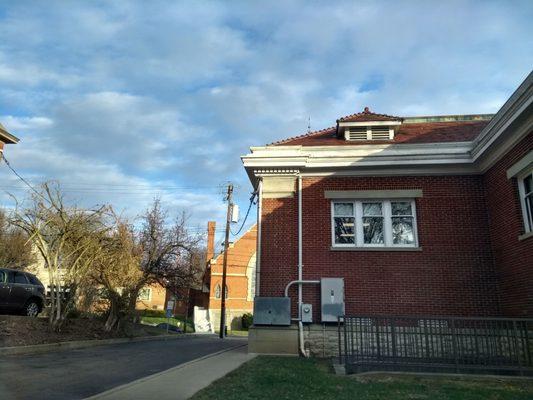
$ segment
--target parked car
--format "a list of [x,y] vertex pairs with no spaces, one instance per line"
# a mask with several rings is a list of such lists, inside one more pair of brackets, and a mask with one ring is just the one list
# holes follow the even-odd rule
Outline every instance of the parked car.
[[45,297],[45,290],[43,285],[36,276],[30,273],[11,269],[0,268],[0,309],[2,312],[17,313],[21,313],[28,316],[35,317],[42,311]]

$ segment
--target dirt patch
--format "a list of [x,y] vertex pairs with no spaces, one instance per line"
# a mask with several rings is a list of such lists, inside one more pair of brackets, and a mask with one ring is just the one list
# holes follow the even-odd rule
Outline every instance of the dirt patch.
[[130,325],[125,332],[105,332],[103,329],[103,321],[97,318],[77,318],[68,320],[62,329],[59,333],[51,331],[48,326],[48,320],[45,318],[33,318],[21,316],[0,315],[0,347],[5,347],[31,345],[69,341],[84,340],[92,340],[154,335],[167,333],[163,330],[141,325]]

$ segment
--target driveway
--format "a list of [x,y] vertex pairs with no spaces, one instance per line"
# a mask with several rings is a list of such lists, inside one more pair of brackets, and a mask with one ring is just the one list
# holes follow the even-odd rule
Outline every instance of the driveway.
[[195,359],[221,350],[246,344],[246,340],[229,338],[223,340],[212,337],[206,338],[187,338],[172,340],[117,344],[76,350],[51,352],[47,354],[0,357],[0,396],[1,400],[20,399],[82,399],[90,396]]

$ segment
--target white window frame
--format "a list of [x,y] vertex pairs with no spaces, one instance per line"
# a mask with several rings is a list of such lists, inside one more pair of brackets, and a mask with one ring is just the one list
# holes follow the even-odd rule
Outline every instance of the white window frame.
[[[139,293],[137,302],[138,301],[143,302],[145,301],[150,302],[152,298],[152,289],[150,288],[142,288]],[[147,294],[146,298],[141,298],[146,295]]]
[[[335,199],[331,201],[331,217],[330,221],[331,227],[331,243],[334,248],[411,248],[418,248],[418,238],[416,201],[411,198],[396,198],[394,199]],[[409,202],[411,206],[413,221],[413,232],[414,240],[412,244],[394,244],[392,232],[392,211],[391,202]],[[362,221],[363,215],[362,203],[382,203],[383,226],[384,244],[378,244],[364,243],[364,237]],[[355,243],[341,244],[335,242],[335,217],[355,217]],[[333,206],[337,203],[352,203],[354,208],[354,216],[344,216],[335,215]]]
[[532,186],[533,184],[533,168],[518,176],[519,192],[523,220],[525,233],[529,233],[533,232],[533,210],[530,210],[531,222],[528,218],[528,212],[526,200],[526,195],[529,195],[525,191],[525,179],[530,176],[532,177]]

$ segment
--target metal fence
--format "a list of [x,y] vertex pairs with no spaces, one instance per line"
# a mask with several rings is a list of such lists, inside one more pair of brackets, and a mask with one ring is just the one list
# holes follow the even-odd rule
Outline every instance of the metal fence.
[[397,370],[439,372],[512,374],[533,376],[533,319],[438,317],[366,316],[343,316],[338,318],[339,361],[344,364],[347,373],[353,373],[376,370]]

